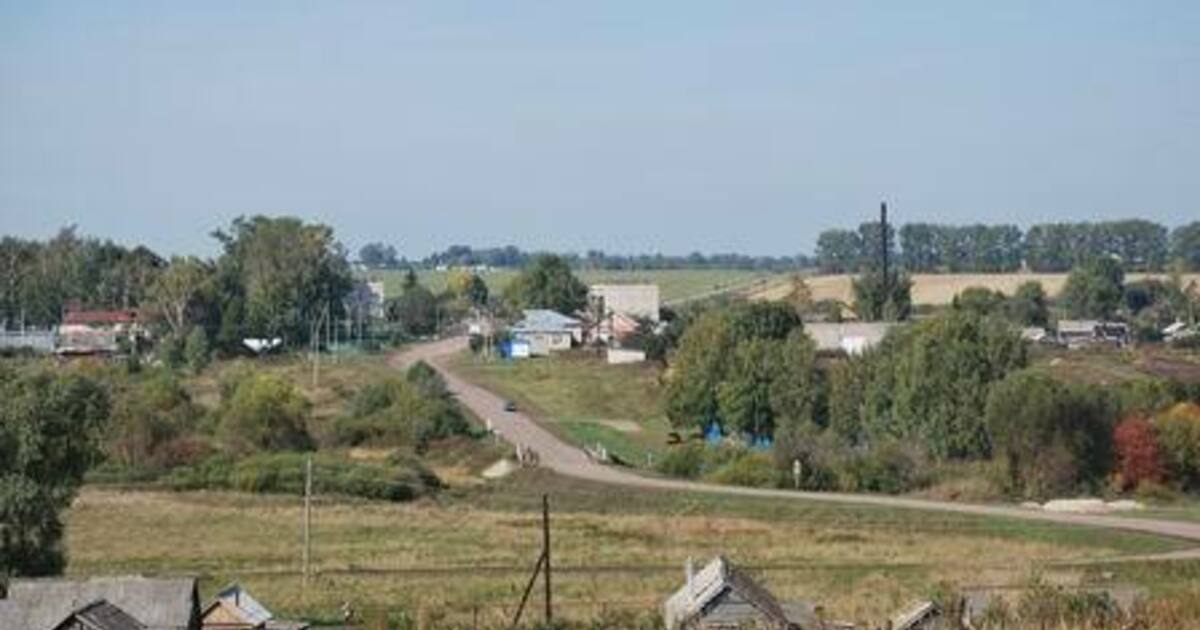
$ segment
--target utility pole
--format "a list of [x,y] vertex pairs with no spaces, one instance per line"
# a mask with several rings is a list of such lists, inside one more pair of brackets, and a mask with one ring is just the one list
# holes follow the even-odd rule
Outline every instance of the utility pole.
[[884,295],[890,298],[891,295],[890,290],[889,259],[889,241],[888,230],[887,207],[886,202],[881,202],[880,213],[880,228],[882,272]]
[[548,627],[552,622],[552,603],[551,580],[551,560],[548,494],[543,494],[543,534],[544,580],[545,620]]
[[311,503],[312,481],[312,455],[306,457],[305,474],[305,484],[303,526],[303,583],[306,588],[309,580],[311,555]]

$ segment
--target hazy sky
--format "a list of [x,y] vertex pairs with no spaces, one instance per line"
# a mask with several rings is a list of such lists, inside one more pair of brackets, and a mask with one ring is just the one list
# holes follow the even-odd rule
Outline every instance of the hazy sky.
[[38,2],[0,0],[0,232],[43,237],[69,222],[83,231],[172,252],[212,253],[209,231],[242,213],[290,213],[331,223],[348,246],[384,239],[414,257],[454,243],[623,252],[736,251],[781,254],[810,250],[820,230],[870,219],[881,197],[890,200],[897,221],[1002,222],[1143,217],[1173,225],[1200,218],[1200,2],[1061,1],[831,2],[540,2],[366,1]]

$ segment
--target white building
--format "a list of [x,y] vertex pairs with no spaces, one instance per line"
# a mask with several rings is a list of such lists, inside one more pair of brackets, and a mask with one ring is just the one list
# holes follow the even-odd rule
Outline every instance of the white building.
[[818,351],[827,352],[841,351],[851,356],[860,355],[881,342],[889,330],[899,324],[884,322],[846,322],[840,323],[815,322],[803,324],[803,329],[816,343]]
[[589,288],[589,302],[594,305],[598,304],[602,305],[604,314],[620,314],[639,319],[649,319],[655,322],[659,321],[660,303],[660,288],[654,284],[595,284]]

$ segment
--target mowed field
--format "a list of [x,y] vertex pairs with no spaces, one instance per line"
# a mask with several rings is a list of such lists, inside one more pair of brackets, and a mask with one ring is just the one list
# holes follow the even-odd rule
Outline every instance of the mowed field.
[[[762,271],[729,269],[646,270],[632,271],[608,270],[581,270],[576,274],[586,284],[607,283],[649,283],[659,285],[662,301],[675,302],[736,290],[749,291],[760,285],[766,286],[781,275]],[[373,280],[382,280],[385,285],[385,294],[390,297],[399,294],[405,271],[369,271],[362,275]],[[481,274],[492,292],[501,292],[519,271],[510,269],[498,269]],[[418,274],[419,281],[435,292],[444,290],[450,271],[422,270]]]
[[[1067,274],[1012,273],[1008,274],[914,274],[912,295],[915,305],[948,305],[959,292],[971,287],[984,287],[1010,295],[1022,284],[1029,281],[1040,282],[1049,296],[1057,296],[1065,285]],[[854,276],[849,274],[836,275],[819,275],[805,278],[815,300],[833,299],[847,303],[853,302],[852,283]],[[792,292],[791,277],[780,277],[773,282],[752,288],[744,293],[752,299],[775,300],[786,298]],[[1133,273],[1126,276],[1127,282],[1150,278],[1167,279],[1165,274]],[[1184,274],[1184,283],[1195,281],[1200,283],[1200,274]]]
[[[821,602],[832,617],[874,622],[915,598],[951,589],[1020,587],[1036,574],[1049,581],[1070,586],[1133,582],[1150,588],[1152,594],[1200,597],[1200,565],[1185,563],[1127,571],[1120,566],[1093,565],[1093,560],[1177,549],[1177,543],[1146,536],[970,516],[839,505],[623,489],[570,480],[542,471],[519,471],[503,481],[450,490],[438,498],[407,505],[318,497],[313,518],[313,578],[306,588],[300,576],[302,502],[300,497],[85,489],[67,516],[68,574],[199,575],[204,596],[237,579],[280,614],[336,621],[344,603],[368,620],[385,615],[423,619],[429,627],[473,627],[501,627],[511,615],[540,547],[540,495],[551,496],[555,602],[558,617],[583,621],[614,610],[652,620],[664,597],[682,584],[685,560],[723,554],[752,571],[783,598]],[[540,596],[534,595],[533,610],[540,610]]]

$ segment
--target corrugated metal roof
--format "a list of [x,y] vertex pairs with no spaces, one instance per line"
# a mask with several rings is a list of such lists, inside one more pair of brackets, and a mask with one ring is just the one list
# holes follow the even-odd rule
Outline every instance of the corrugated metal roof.
[[512,327],[512,331],[517,332],[567,332],[581,327],[582,323],[577,319],[563,315],[555,311],[542,309],[523,310],[523,319]]

